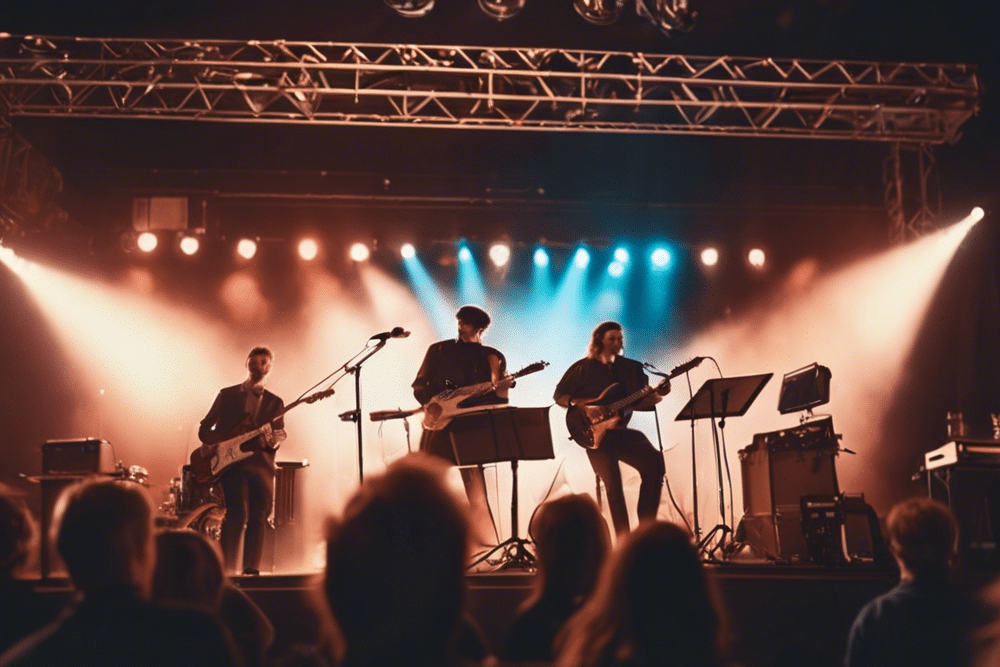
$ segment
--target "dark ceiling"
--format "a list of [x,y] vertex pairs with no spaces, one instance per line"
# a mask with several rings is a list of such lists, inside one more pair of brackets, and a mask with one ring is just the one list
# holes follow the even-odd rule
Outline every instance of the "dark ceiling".
[[[441,198],[509,194],[522,202],[623,203],[715,209],[717,219],[760,215],[807,206],[832,212],[846,206],[872,210],[882,205],[881,167],[885,146],[846,142],[440,130],[243,125],[169,121],[15,119],[15,128],[41,149],[66,176],[68,208],[100,191],[202,190],[228,193],[261,191],[318,194],[352,190],[366,197],[388,180],[398,192],[440,193]],[[693,32],[663,35],[631,9],[613,26],[599,27],[586,23],[573,10],[571,0],[528,0],[522,14],[502,23],[483,15],[475,0],[440,0],[428,17],[404,19],[379,0],[254,2],[249,1],[110,3],[37,0],[5,6],[0,29],[13,34],[304,40],[572,47],[693,54],[757,55],[892,60],[968,62],[979,66],[985,83],[982,114],[967,123],[961,141],[937,150],[945,206],[959,209],[991,197],[998,168],[998,130],[993,106],[997,59],[984,3],[968,0],[945,3],[922,0],[690,0],[700,17]]]

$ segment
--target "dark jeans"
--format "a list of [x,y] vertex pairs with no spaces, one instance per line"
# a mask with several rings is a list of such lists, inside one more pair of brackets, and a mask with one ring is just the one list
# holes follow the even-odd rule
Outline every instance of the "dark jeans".
[[221,545],[227,572],[235,571],[240,538],[244,536],[243,569],[259,570],[268,518],[272,512],[274,489],[274,473],[265,465],[244,464],[238,464],[224,473],[220,480],[226,507],[226,512],[221,528]]
[[597,449],[588,449],[587,454],[593,468],[605,486],[609,508],[616,533],[623,534],[629,531],[628,514],[623,491],[621,472],[618,463],[622,462],[634,468],[640,473],[641,483],[637,507],[639,520],[656,517],[659,506],[665,470],[663,457],[642,432],[625,428],[616,428],[608,431]]

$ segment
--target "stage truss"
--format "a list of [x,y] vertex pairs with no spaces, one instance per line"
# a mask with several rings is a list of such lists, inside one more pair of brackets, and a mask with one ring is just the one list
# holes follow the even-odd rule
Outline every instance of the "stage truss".
[[676,134],[866,141],[929,146],[958,140],[962,125],[979,109],[980,81],[971,65],[677,55],[539,48],[264,41],[39,37],[0,36],[0,110],[5,116],[104,117],[524,131]]

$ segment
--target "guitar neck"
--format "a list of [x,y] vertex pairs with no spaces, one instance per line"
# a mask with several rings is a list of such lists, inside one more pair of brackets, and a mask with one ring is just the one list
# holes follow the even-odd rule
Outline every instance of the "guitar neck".
[[638,402],[654,391],[653,386],[647,385],[647,386],[620,400],[602,407],[609,412],[617,412],[633,404]]

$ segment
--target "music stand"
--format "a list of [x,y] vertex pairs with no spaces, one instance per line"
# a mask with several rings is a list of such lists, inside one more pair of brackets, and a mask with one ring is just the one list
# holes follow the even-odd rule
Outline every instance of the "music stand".
[[472,563],[473,567],[487,560],[498,552],[502,552],[500,569],[522,568],[529,569],[534,566],[535,556],[526,548],[529,541],[519,537],[518,506],[518,466],[520,460],[545,460],[554,458],[554,454],[548,412],[549,408],[520,408],[506,407],[493,407],[454,418],[448,428],[456,465],[463,466],[510,462],[512,471],[511,536]]
[[[756,375],[708,379],[676,416],[675,421],[694,421],[700,419],[710,419],[717,466],[719,503],[719,507],[722,523],[715,526],[698,544],[699,550],[704,549],[716,532],[722,531],[722,536],[716,548],[724,545],[726,534],[732,534],[733,529],[725,523],[725,502],[722,481],[722,468],[719,436],[716,430],[716,419],[719,419],[718,428],[724,430],[726,417],[744,415],[773,375],[773,373]],[[695,539],[700,539],[700,529],[698,520],[696,452],[692,443],[692,463]]]

